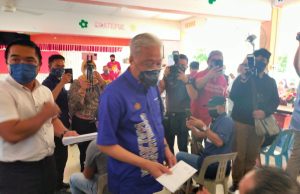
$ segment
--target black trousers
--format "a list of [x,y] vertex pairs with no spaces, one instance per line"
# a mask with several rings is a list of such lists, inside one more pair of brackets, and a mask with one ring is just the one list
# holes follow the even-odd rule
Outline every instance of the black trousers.
[[57,137],[54,137],[55,145],[56,146],[54,152],[56,166],[57,176],[56,190],[59,190],[63,188],[63,183],[64,171],[66,164],[68,156],[68,147],[63,145],[62,143],[62,139]]
[[15,162],[0,162],[0,193],[3,194],[53,194],[55,190],[56,180],[56,174],[54,157],[50,156],[43,159],[43,160],[35,162],[23,162],[19,161]]
[[185,112],[179,113],[172,113],[168,112],[165,117],[164,119],[165,137],[172,153],[174,153],[174,147],[175,135],[177,135],[177,143],[179,151],[188,152],[187,145],[188,147],[188,129],[186,126],[186,114]]
[[[83,134],[92,133],[97,131],[97,128],[94,120],[86,120],[73,116],[72,121],[72,128],[74,131],[75,129],[77,133],[81,135]],[[78,144],[79,149],[80,153],[80,159],[81,171],[83,171],[84,167],[84,163],[86,155],[86,150],[90,142],[90,141],[86,142],[83,142]]]

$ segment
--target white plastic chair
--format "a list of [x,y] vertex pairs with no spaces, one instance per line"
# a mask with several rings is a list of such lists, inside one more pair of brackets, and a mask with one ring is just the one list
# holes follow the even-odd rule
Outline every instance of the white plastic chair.
[[[237,153],[238,152],[233,152],[235,153],[223,154],[209,156],[205,158],[201,167],[199,171],[200,172],[196,174],[189,180],[188,181],[187,186],[185,192],[185,194],[189,194],[192,179],[197,183],[203,185],[212,194],[216,194],[216,186],[217,184],[221,184],[223,185],[224,193],[228,193],[228,184],[227,186],[228,179],[228,175],[226,178],[226,174],[227,162],[235,160]],[[205,174],[207,169],[209,165],[213,164],[214,163],[219,163],[216,175],[216,178],[213,180],[209,179],[205,179]]]

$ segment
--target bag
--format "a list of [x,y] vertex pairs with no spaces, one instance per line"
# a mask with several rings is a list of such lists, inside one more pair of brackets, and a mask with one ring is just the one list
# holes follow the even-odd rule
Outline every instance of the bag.
[[264,118],[266,119],[255,119],[255,126],[256,134],[259,136],[263,136],[267,134],[270,136],[272,136],[278,134],[280,131],[280,129],[278,125],[277,124],[275,117],[273,115],[269,115],[271,116]]

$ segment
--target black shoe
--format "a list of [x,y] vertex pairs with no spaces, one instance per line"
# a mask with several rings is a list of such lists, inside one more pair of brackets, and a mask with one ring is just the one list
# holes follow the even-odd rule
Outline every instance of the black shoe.
[[229,189],[229,193],[234,193],[237,189],[238,191],[238,185],[237,184],[233,184]]
[[62,186],[62,188],[69,189],[70,187],[71,186],[67,183],[63,183]]

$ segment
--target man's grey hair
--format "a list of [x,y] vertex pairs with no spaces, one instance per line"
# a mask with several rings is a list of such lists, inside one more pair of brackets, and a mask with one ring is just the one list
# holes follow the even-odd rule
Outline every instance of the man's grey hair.
[[255,170],[254,171],[254,187],[247,192],[245,193],[248,194],[298,194],[300,193],[300,189],[299,185],[296,180],[292,179],[286,172],[281,169],[273,167],[263,167]]
[[154,35],[153,35],[149,33],[142,33],[137,35],[133,38],[132,39],[130,43],[130,54],[134,56],[138,54],[141,50],[142,47],[148,47],[157,46],[161,47],[162,45],[162,43],[160,39]]

